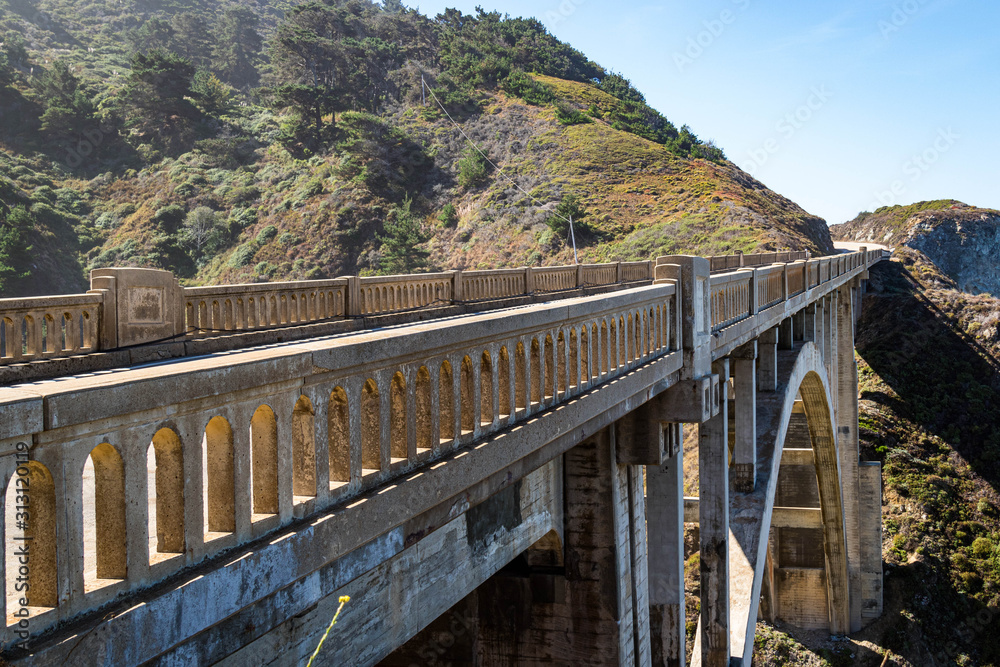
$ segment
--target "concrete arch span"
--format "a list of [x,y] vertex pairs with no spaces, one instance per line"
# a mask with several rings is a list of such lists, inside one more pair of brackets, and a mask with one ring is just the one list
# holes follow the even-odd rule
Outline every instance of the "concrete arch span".
[[[773,562],[769,555],[769,540],[774,522],[783,454],[789,439],[804,417],[817,480],[828,608],[829,630],[836,635],[849,631],[847,552],[839,460],[831,387],[821,349],[811,341],[792,351],[778,351],[778,371],[776,391],[757,394],[757,484],[753,493],[730,493],[729,583],[731,656],[742,664],[750,664],[762,589],[774,593],[773,581],[764,582],[773,571]],[[778,519],[786,522],[789,513],[779,506]],[[694,664],[698,664],[699,651],[696,647]],[[808,521],[816,521],[815,515],[810,512]]]

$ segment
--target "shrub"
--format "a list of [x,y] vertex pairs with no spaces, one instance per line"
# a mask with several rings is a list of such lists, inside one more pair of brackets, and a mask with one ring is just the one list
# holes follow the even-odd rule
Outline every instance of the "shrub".
[[983,537],[979,537],[974,540],[971,547],[972,555],[977,558],[984,559],[988,558],[992,553],[994,546],[990,539]]
[[465,151],[462,158],[457,162],[458,172],[458,184],[463,188],[470,188],[482,182],[486,177],[488,170],[486,158],[477,150],[470,146]]
[[589,123],[593,121],[588,115],[578,110],[564,102],[559,102],[556,106],[556,119],[561,125],[568,126],[572,125]]
[[255,240],[258,245],[264,245],[276,237],[278,233],[277,228],[273,225],[268,225],[259,232]]
[[522,99],[531,104],[540,105],[551,103],[556,98],[551,87],[538,81],[521,70],[514,70],[501,82],[500,86],[504,92]]
[[184,208],[176,204],[172,204],[160,208],[156,211],[150,221],[158,227],[164,232],[169,233],[175,233],[184,221],[186,216]]
[[236,268],[244,267],[251,263],[259,248],[255,242],[252,241],[241,245],[233,252],[228,261],[229,266]]
[[454,227],[458,221],[458,214],[454,205],[447,202],[440,212],[438,218],[446,227]]

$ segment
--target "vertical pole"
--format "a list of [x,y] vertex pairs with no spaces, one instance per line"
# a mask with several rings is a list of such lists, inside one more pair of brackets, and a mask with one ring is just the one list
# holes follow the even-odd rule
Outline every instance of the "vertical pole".
[[574,253],[574,263],[579,264],[577,253],[577,245],[576,247],[574,228],[571,214],[568,219],[569,221],[571,239]]

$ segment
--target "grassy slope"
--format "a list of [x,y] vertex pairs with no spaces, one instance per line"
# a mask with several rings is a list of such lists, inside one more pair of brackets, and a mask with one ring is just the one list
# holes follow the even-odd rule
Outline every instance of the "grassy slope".
[[[844,664],[881,665],[886,650],[891,653],[885,665],[1000,665],[1000,544],[1000,342],[997,335],[1000,300],[958,292],[921,254],[905,248],[896,253],[899,260],[880,265],[871,272],[873,293],[867,296],[857,343],[861,387],[861,438],[866,456],[883,460],[884,504],[885,613],[881,619],[848,642],[833,643],[789,630],[811,647],[815,659],[823,649],[833,665],[854,653],[855,657]],[[775,642],[787,641],[787,635],[767,629],[767,639],[761,640],[759,665],[789,664],[779,659],[762,659]]]

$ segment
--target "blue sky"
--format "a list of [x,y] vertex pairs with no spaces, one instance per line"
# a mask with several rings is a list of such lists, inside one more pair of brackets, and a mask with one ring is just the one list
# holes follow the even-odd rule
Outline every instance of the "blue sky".
[[477,4],[518,16],[533,16],[544,22],[551,32],[608,69],[623,73],[646,95],[648,101],[678,126],[687,123],[702,139],[714,139],[731,160],[776,191],[832,224],[881,205],[950,197],[983,207],[1000,208],[997,161],[1000,149],[1000,3],[964,0],[928,0],[813,2],[737,0],[602,3],[595,0],[509,0],[500,5],[473,1],[407,3],[432,16],[450,5],[471,14]]

